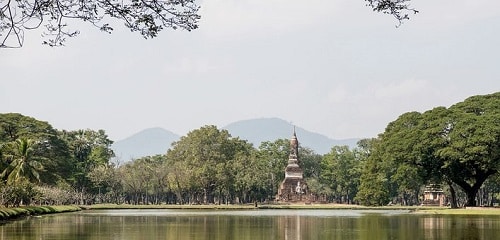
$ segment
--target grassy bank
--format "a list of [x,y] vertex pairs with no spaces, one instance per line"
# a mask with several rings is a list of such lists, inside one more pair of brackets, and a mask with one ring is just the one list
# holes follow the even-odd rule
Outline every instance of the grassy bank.
[[92,205],[88,205],[80,206],[80,208],[87,210],[111,209],[255,209],[254,205],[218,205],[214,204],[208,205],[168,205],[164,204],[156,205],[141,205],[119,204],[96,204]]
[[310,205],[302,204],[259,204],[256,206],[253,204],[232,204],[226,205],[222,204],[220,205],[216,204],[202,205],[170,205],[166,204],[154,205],[140,205],[118,204],[96,204],[94,205],[79,206],[83,209],[95,209],[93,210],[102,209],[367,209],[367,207],[356,205],[325,204],[308,204]]
[[421,209],[431,210],[438,209],[445,209],[441,207],[424,207],[402,206],[369,207],[358,205],[336,204],[258,204],[257,207],[253,204],[245,204],[223,205],[212,204],[208,205],[168,205],[164,204],[158,205],[140,205],[118,204],[97,204],[93,205],[79,206],[83,209],[95,209],[93,210],[102,209],[327,209],[350,210],[409,210],[413,211]]
[[499,215],[500,217],[500,208],[490,208],[475,207],[471,208],[467,208],[453,209],[448,208],[442,209],[426,209],[417,211],[417,213],[427,214],[448,215]]
[[215,209],[213,210],[222,209],[232,210],[243,209],[294,209],[337,210],[407,210],[413,213],[420,214],[440,214],[447,215],[445,214],[468,215],[500,215],[500,208],[479,208],[455,209],[451,209],[447,207],[417,206],[392,206],[370,207],[358,205],[332,204],[312,204],[308,205],[302,204],[259,204],[256,208],[254,204],[234,205],[164,205],[166,204],[158,205],[139,205],[117,204],[95,204],[97,205],[79,206],[83,209],[91,209],[95,210],[104,209]]
[[78,211],[82,208],[75,206],[24,206],[26,207],[8,208],[0,208],[0,220],[7,220],[27,216],[28,216],[59,213],[66,212]]
[[408,210],[413,213],[420,214],[463,215],[500,215],[500,208],[480,208],[452,209],[445,207],[400,206],[393,206],[371,207],[356,205],[332,204],[313,204],[309,205],[301,204],[259,204],[256,208],[254,204],[231,205],[164,205],[140,205],[118,204],[94,204],[96,205],[74,206],[36,206],[13,208],[0,208],[0,220],[6,220],[26,216],[47,214],[86,210],[119,209],[207,209],[223,209],[227,210],[260,209],[294,209],[337,210]]

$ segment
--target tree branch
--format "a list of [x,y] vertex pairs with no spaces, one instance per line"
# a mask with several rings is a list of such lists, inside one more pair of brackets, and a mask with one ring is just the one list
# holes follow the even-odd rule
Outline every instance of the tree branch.
[[402,24],[404,20],[409,20],[409,13],[417,14],[419,11],[413,8],[411,8],[409,2],[412,0],[365,0],[369,6],[374,10],[372,11],[380,12],[386,14],[392,15],[400,23],[395,27],[399,27]]

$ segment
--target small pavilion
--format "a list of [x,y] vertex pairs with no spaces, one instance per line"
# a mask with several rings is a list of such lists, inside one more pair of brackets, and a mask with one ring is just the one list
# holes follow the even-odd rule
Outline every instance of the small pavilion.
[[440,185],[435,184],[431,184],[425,187],[423,198],[424,196],[424,199],[422,205],[427,206],[445,206],[446,202],[446,198],[444,193]]

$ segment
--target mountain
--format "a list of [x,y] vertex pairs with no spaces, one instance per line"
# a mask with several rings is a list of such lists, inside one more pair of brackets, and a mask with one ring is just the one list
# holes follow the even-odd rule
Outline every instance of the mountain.
[[172,142],[176,141],[181,137],[174,133],[169,131],[162,128],[150,128],[141,131],[129,137],[119,141],[116,141],[111,147],[115,153],[120,162],[126,162],[132,159],[140,158],[146,156],[151,156],[159,154],[165,154],[170,147]]
[[[259,119],[244,120],[232,123],[224,127],[234,137],[238,137],[241,139],[247,140],[255,145],[253,147],[258,147],[262,141],[272,141],[285,138],[288,139],[293,135],[293,126],[288,122],[282,119],[276,118],[263,118]],[[352,148],[356,147],[356,143],[361,139],[343,139],[341,140],[331,139],[326,136],[317,133],[311,132],[299,127],[294,127],[300,144],[313,150],[319,154],[325,154],[329,152],[333,146],[340,145],[346,145]]]
[[[114,143],[111,147],[114,151],[117,159],[121,162],[127,162],[133,159],[160,154],[165,154],[171,146],[172,142],[179,140],[181,136],[162,128],[150,128],[141,131],[129,137]],[[228,130],[233,137],[239,137],[240,139],[247,140],[255,146],[253,147],[257,147],[264,141],[274,141],[278,139],[289,139],[293,133],[293,126],[287,121],[277,118],[263,118],[259,119],[253,119],[234,122],[222,128]],[[325,154],[329,152],[334,145],[345,145],[354,148],[359,139],[348,139],[338,140],[332,139],[320,134],[308,131],[297,126],[295,129],[300,145],[314,150],[317,154]]]

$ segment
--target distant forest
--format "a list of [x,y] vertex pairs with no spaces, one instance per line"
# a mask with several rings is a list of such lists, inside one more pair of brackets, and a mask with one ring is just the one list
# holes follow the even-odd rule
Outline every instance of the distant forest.
[[[54,129],[49,123],[16,113],[0,113],[0,205],[7,207],[32,204],[53,205],[110,203],[149,204],[241,204],[253,202],[273,203],[280,183],[284,178],[284,171],[290,151],[290,143],[287,138],[264,142],[256,148],[246,140],[231,136],[230,132],[208,125],[192,131],[182,137],[164,154],[139,158],[125,164],[112,161],[114,154],[110,147],[113,141],[109,139],[104,130],[85,129],[72,131]],[[427,186],[438,187],[443,190],[451,207],[487,205],[496,205],[500,196],[500,91],[494,94],[473,96],[448,108],[439,107],[423,112],[407,112],[388,124],[384,132],[375,138],[360,140],[355,148],[344,146],[332,146],[329,153],[321,155],[308,148],[299,147],[299,163],[303,170],[310,194],[320,197],[325,202],[377,206],[390,204],[409,205],[420,205],[423,200],[423,192]]]

